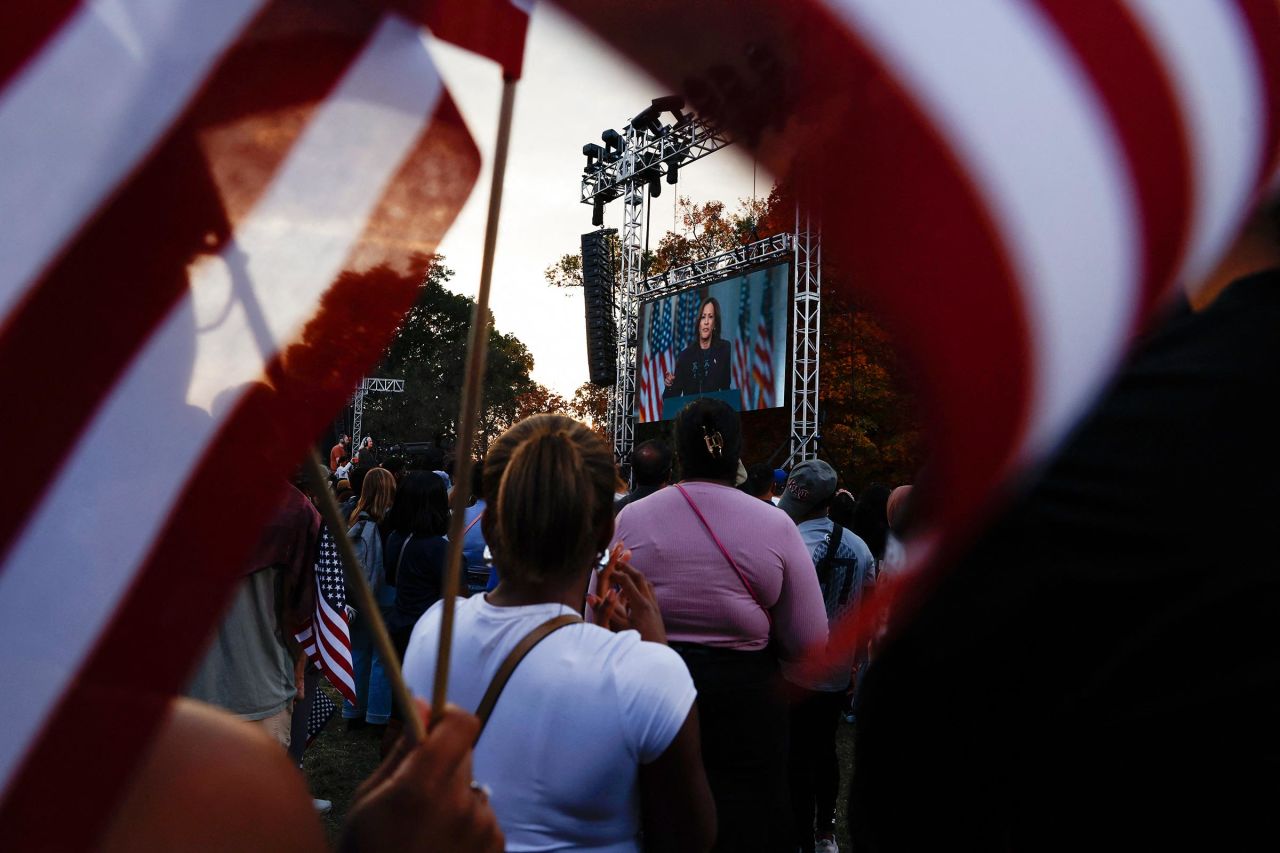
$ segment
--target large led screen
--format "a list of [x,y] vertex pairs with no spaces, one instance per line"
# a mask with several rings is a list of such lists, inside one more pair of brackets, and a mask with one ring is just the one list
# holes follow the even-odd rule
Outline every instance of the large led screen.
[[640,309],[636,415],[640,423],[671,419],[691,400],[707,396],[719,398],[740,412],[784,406],[789,353],[787,342],[787,316],[791,279],[791,265],[786,262],[643,304]]

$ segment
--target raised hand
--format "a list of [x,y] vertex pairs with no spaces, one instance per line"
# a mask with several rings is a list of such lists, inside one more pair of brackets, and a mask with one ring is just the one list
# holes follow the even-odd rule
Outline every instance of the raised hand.
[[614,577],[620,588],[628,622],[628,626],[638,631],[643,640],[665,644],[667,640],[661,614],[653,587],[644,575],[631,566],[629,562],[618,561],[614,568]]

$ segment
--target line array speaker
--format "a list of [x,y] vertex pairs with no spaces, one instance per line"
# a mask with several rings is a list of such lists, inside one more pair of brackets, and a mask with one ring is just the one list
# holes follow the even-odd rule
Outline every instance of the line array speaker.
[[589,376],[591,383],[604,387],[614,386],[616,379],[617,331],[614,311],[616,278],[612,237],[617,233],[615,229],[598,229],[581,236],[582,267]]

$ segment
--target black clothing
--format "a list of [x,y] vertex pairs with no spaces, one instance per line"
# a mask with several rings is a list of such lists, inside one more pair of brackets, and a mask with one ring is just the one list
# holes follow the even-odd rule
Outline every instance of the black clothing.
[[729,853],[771,853],[794,849],[787,779],[788,712],[783,696],[777,660],[771,651],[738,651],[673,641],[670,645],[686,662],[696,688],[703,761],[717,811],[717,839],[713,850]]
[[1280,443],[1265,407],[1280,396],[1280,274],[1272,272],[1234,283],[1205,313],[1174,316],[1147,342],[1029,491],[985,534],[870,666],[861,690],[849,819],[857,851],[956,849],[1245,849],[1272,835],[1275,804],[1280,797],[1280,577],[1274,554],[1280,507]]
[[709,349],[703,350],[696,339],[678,356],[674,372],[674,383],[664,390],[663,397],[675,397],[729,389],[731,381],[731,346],[727,340],[712,340]]
[[388,619],[388,628],[402,660],[412,630],[418,619],[429,607],[441,598],[443,590],[443,570],[446,560],[448,543],[444,536],[421,537],[415,536],[405,548],[405,534],[392,531],[387,540],[384,551],[384,561],[389,579],[393,576],[396,593],[394,608]]
[[614,503],[614,511],[615,517],[628,504],[642,499],[665,487],[666,486],[639,486]]
[[815,846],[815,834],[835,833],[836,807],[840,778],[835,738],[845,699],[844,692],[804,691],[803,697],[793,702],[790,712],[789,776],[792,811],[796,834],[795,843],[802,853],[813,853]]

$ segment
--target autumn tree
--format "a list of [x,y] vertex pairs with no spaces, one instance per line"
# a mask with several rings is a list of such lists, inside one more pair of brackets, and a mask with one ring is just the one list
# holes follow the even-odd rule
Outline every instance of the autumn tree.
[[569,414],[569,403],[564,397],[541,384],[535,382],[530,388],[519,395],[516,399],[515,421],[519,421],[537,414]]
[[593,428],[602,433],[606,432],[607,426],[610,389],[597,386],[589,382],[585,382],[576,389],[572,399],[569,404],[569,410],[573,417],[591,424]]

